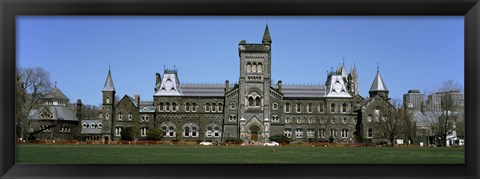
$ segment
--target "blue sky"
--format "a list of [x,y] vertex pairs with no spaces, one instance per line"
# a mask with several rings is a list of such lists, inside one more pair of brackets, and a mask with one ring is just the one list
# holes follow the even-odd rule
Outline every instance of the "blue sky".
[[348,71],[355,62],[359,75],[360,95],[367,97],[379,63],[381,75],[390,91],[390,98],[399,99],[410,89],[431,90],[437,87],[442,81],[451,80],[464,84],[464,25],[463,16],[272,16],[86,16],[17,16],[17,67],[41,67],[50,72],[51,80],[58,82],[58,86],[73,102],[80,98],[84,104],[100,104],[103,86],[110,65],[116,90],[119,96],[140,94],[143,100],[153,100],[155,77],[155,72],[163,73],[164,66],[171,69],[176,65],[181,83],[224,83],[225,79],[233,82],[238,81],[239,71],[238,43],[242,40],[252,43],[260,43],[267,22],[272,36],[272,83],[282,80],[284,84],[325,84],[327,70],[336,67],[344,61]]

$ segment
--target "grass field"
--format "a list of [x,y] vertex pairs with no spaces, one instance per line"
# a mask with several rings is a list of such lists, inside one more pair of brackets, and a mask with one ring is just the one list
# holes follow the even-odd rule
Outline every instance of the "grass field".
[[179,146],[157,145],[63,145],[41,144],[19,144],[17,148],[16,158],[18,163],[53,164],[175,164],[199,164],[232,163],[291,164],[369,164],[464,164],[464,148],[409,148],[405,147],[393,148],[355,147],[350,148],[342,147],[296,147],[292,146],[278,147],[256,147],[234,146]]

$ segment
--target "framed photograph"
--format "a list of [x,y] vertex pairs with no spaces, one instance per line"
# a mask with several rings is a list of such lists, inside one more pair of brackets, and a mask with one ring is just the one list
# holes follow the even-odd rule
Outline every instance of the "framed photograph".
[[123,1],[99,2],[71,1],[7,1],[2,4],[1,119],[1,176],[6,178],[31,177],[125,177],[132,178],[155,177],[177,178],[216,177],[322,177],[341,178],[364,177],[449,177],[478,178],[478,128],[477,96],[479,35],[478,22],[480,8],[477,1],[458,2],[450,1],[392,2],[332,2],[328,1],[234,2],[209,1],[205,2]]

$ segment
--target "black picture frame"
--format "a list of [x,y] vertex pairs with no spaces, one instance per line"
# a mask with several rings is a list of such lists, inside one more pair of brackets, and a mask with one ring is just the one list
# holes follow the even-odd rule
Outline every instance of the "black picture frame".
[[[479,178],[479,131],[479,95],[478,84],[479,80],[480,26],[480,5],[477,0],[322,0],[229,0],[205,0],[201,1],[189,0],[142,0],[138,1],[130,0],[109,0],[105,1],[83,0],[4,0],[0,2],[1,21],[0,26],[1,31],[0,90],[0,176],[4,178],[63,178],[72,177],[85,178],[96,177],[113,178],[117,177],[138,178],[147,178],[151,177],[160,178],[224,178],[228,177],[237,178],[260,178],[264,177],[285,178],[316,178],[320,177],[335,178],[382,178],[386,177],[409,178]],[[465,110],[466,126],[465,165],[316,165],[306,165],[290,164],[278,165],[236,164],[220,165],[216,164],[206,165],[65,165],[15,164],[15,127],[14,123],[15,91],[15,55],[16,51],[15,36],[16,29],[15,20],[15,15],[463,15],[465,19]]]

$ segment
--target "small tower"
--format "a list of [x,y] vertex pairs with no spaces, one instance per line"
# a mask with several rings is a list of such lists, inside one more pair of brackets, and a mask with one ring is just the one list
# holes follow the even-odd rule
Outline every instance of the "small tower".
[[379,96],[383,98],[388,100],[388,94],[389,92],[387,87],[384,82],[382,77],[381,76],[379,71],[379,67],[377,65],[377,73],[375,77],[371,87],[369,91],[370,97],[371,98],[378,95]]
[[76,115],[77,119],[82,120],[83,120],[81,110],[82,112],[82,104],[81,99],[78,99],[76,105]]
[[354,65],[352,69],[350,70],[350,74],[348,76],[348,84],[350,93],[354,96],[358,95],[359,93],[358,75],[357,70],[355,62]]
[[102,90],[103,97],[102,102],[103,118],[103,122],[102,133],[104,137],[105,142],[110,142],[107,140],[111,140],[113,136],[112,135],[113,123],[114,115],[115,93],[116,93],[110,69],[109,69],[107,77],[104,86]]

